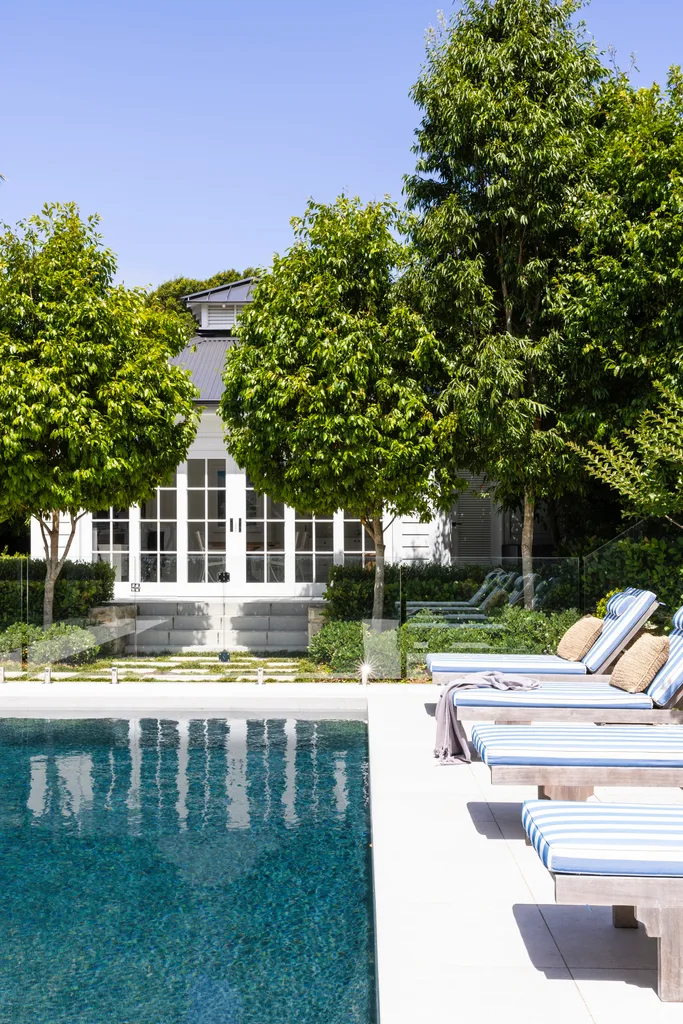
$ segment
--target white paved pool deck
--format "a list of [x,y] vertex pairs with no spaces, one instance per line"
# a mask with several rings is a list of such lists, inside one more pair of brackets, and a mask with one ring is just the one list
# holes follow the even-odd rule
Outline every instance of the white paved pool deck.
[[[554,905],[552,881],[533,850],[525,845],[519,818],[521,800],[536,794],[528,787],[492,787],[484,764],[439,766],[432,757],[434,722],[424,707],[435,702],[438,690],[430,686],[281,684],[259,687],[247,684],[136,684],[64,683],[51,685],[10,683],[0,688],[0,717],[153,716],[202,717],[250,714],[295,717],[368,716],[369,725],[376,933],[381,1024],[463,1024],[467,1021],[537,1024],[683,1024],[683,1005],[661,1003],[656,994],[656,944],[642,931],[613,930],[609,908],[561,907]],[[602,790],[596,798],[681,803],[683,795],[679,790]]]

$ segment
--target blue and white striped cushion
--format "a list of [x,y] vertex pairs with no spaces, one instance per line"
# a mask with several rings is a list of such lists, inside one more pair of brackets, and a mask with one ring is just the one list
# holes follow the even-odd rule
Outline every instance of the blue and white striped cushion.
[[649,609],[654,609],[657,603],[656,595],[652,592],[628,588],[609,599],[602,631],[592,648],[580,662],[567,661],[555,655],[530,655],[467,653],[433,653],[426,656],[427,668],[433,673],[462,673],[486,671],[496,671],[528,675],[551,674],[571,676],[582,675],[599,670],[607,658],[623,643],[633,627],[639,622]]
[[522,809],[522,822],[531,842],[543,863],[551,872],[572,874],[677,877],[683,876],[683,804],[653,806],[628,804],[571,803],[556,801],[534,800],[525,802]]
[[652,699],[645,693],[628,693],[612,686],[608,683],[602,683],[586,678],[578,681],[566,682],[544,682],[535,690],[502,690],[481,688],[454,692],[453,699],[456,706],[497,707],[563,708],[612,708],[651,709],[653,705]]
[[669,636],[670,646],[667,662],[657,674],[646,692],[658,706],[664,706],[675,697],[677,693],[683,686],[683,607],[673,615],[673,628]]
[[581,662],[568,661],[555,655],[494,654],[476,653],[445,653],[441,654],[428,654],[426,659],[428,670],[434,673],[462,673],[492,671],[515,674],[535,675],[542,674],[560,674],[570,676],[585,676],[587,672],[586,666]]
[[683,728],[676,726],[651,727],[634,725],[601,727],[596,725],[535,725],[525,726],[476,724],[472,731],[472,741],[483,761],[489,765],[534,765],[654,767],[683,767]]
[[615,595],[609,600],[601,634],[582,660],[589,672],[596,672],[610,655],[622,645],[631,630],[657,602],[656,596],[653,592],[638,590],[634,588],[627,588],[622,592]]

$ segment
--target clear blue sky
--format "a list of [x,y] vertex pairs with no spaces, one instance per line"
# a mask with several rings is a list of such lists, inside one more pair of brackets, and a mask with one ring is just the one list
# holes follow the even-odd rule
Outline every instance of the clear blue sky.
[[[9,179],[0,189],[0,218],[11,223],[38,210],[46,200],[75,200],[84,212],[100,212],[105,240],[119,255],[120,275],[129,285],[156,284],[179,273],[202,278],[230,266],[262,265],[291,241],[289,217],[302,211],[308,196],[327,202],[343,189],[369,200],[388,192],[400,198],[402,174],[412,168],[411,139],[419,117],[407,94],[423,61],[425,28],[435,21],[439,3],[432,0],[299,0],[238,3],[233,0],[119,0],[115,3],[85,0],[4,0],[2,18],[4,43],[0,76],[3,105],[0,169]],[[594,0],[583,16],[601,48],[613,44],[623,67],[636,52],[640,85],[664,79],[670,63],[683,63],[683,0]]]

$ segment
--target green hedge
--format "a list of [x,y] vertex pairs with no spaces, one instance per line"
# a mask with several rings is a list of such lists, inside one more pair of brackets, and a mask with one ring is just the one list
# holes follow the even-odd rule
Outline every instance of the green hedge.
[[664,604],[659,617],[668,618],[683,604],[683,533],[672,535],[657,535],[635,539],[628,537],[612,542],[594,555],[584,558],[584,583],[585,607],[590,610],[608,592],[630,586],[654,591]]
[[[408,565],[386,564],[385,581],[384,617],[388,619],[397,618],[397,604],[399,597],[403,601],[463,601],[468,599],[477,589],[488,572],[496,566],[483,564],[446,566],[435,563]],[[330,571],[329,583],[324,595],[327,602],[325,613],[328,620],[350,621],[371,617],[373,605],[374,567],[333,565]]]
[[[401,599],[405,618],[405,601],[466,601],[475,593],[487,574],[502,565],[492,563],[443,565],[430,562],[410,565],[387,564],[383,618],[394,619],[398,617],[397,604]],[[325,614],[328,621],[352,621],[371,617],[373,604],[374,567],[333,565],[330,571],[329,583],[324,595],[327,602]],[[553,585],[543,603],[544,611],[558,611],[579,605],[578,559],[537,560],[535,570],[543,580],[552,577]],[[502,564],[505,571],[516,571],[521,575],[521,560],[508,559]]]
[[[108,562],[66,561],[55,587],[54,617],[55,621],[87,618],[89,609],[113,599],[114,593],[115,570]],[[0,556],[0,629],[20,620],[36,625],[41,624],[44,590],[45,564],[44,559],[31,559]],[[28,616],[26,606],[28,589]]]

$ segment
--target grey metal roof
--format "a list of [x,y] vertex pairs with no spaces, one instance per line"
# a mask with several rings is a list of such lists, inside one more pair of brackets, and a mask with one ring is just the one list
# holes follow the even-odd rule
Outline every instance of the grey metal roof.
[[179,355],[171,359],[172,364],[181,366],[190,371],[193,382],[200,392],[200,402],[219,402],[223,391],[222,374],[227,348],[234,342],[234,338],[209,338],[195,337]]
[[252,291],[258,279],[251,277],[181,297],[183,302],[192,303],[204,301],[219,302],[245,302],[250,301]]

